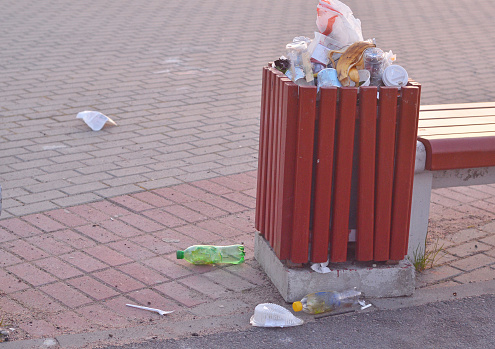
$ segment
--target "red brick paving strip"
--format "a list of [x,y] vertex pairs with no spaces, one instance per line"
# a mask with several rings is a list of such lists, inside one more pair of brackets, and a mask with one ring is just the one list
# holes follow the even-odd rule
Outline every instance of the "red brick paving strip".
[[97,242],[81,234],[69,229],[65,229],[60,231],[52,233],[52,236],[59,241],[65,242],[67,244],[71,246],[75,249],[83,249],[88,247],[95,246]]
[[11,253],[8,252],[4,250],[0,250],[0,267],[3,267],[15,264],[21,263],[23,261],[22,260]]
[[45,251],[51,255],[58,255],[68,253],[74,250],[67,244],[58,240],[52,235],[43,234],[41,235],[28,238],[24,240],[34,246],[36,246]]
[[24,221],[19,218],[9,218],[11,219],[0,220],[0,226],[1,226],[7,229],[16,235],[22,237],[26,237],[40,234],[43,232],[25,221]]
[[82,276],[67,281],[67,283],[91,297],[95,299],[100,300],[112,297],[120,294],[112,288],[105,285],[99,281],[95,279],[88,276]]
[[109,269],[93,273],[92,275],[100,280],[124,293],[132,291],[146,287],[146,285],[119,271],[115,269]]
[[27,263],[23,263],[5,268],[10,272],[15,275],[20,279],[34,286],[38,286],[50,283],[57,280],[49,274],[41,270],[35,266]]
[[[270,282],[253,260],[254,240],[254,198],[240,191],[252,192],[245,183],[253,184],[252,175],[234,176],[223,186],[220,179],[199,181],[168,188],[154,190],[140,194],[124,195],[109,202],[93,203],[29,216],[29,223],[20,218],[3,219],[0,224],[8,241],[0,245],[0,255],[5,257],[0,266],[0,297],[11,317],[21,312],[30,314],[19,319],[18,327],[32,336],[56,335],[64,332],[75,333],[106,328],[117,328],[159,318],[155,314],[126,307],[125,303],[134,303],[166,310],[177,310],[176,315],[207,302],[235,296],[239,292],[249,291]],[[245,243],[246,263],[232,266],[196,266],[184,260],[176,260],[175,251],[196,244],[224,244]],[[466,251],[466,256],[455,260],[456,268],[446,266],[424,278],[423,285],[448,281],[454,277],[460,283],[462,271],[458,268],[473,269],[495,260],[491,256],[491,239],[482,244],[488,248],[480,266]],[[489,233],[481,228],[474,235],[464,231],[451,236],[453,241],[448,248],[489,238]],[[479,279],[487,275],[485,268],[471,275]],[[42,308],[45,303],[52,303],[53,307]]]
[[79,291],[76,290],[66,284],[61,282],[57,282],[52,284],[40,287],[41,290],[59,301],[67,306],[71,308],[77,307],[83,305],[92,303],[92,300]]
[[170,282],[157,286],[156,289],[166,295],[172,298],[183,305],[187,307],[191,307],[207,302],[209,298],[206,298],[200,293],[184,286],[176,282]]
[[60,209],[58,210],[50,211],[46,213],[47,216],[69,227],[73,227],[85,224],[87,223],[87,221],[76,214],[73,213],[66,209]]
[[118,269],[124,273],[145,284],[151,286],[165,282],[169,279],[163,275],[150,269],[150,268],[138,263],[133,263],[125,265],[119,266]]
[[82,270],[86,272],[91,272],[103,269],[109,266],[96,259],[80,251],[77,251],[72,253],[60,256],[61,259],[77,268]]
[[49,273],[61,279],[65,279],[77,276],[83,275],[83,271],[73,267],[69,264],[54,257],[51,257],[39,260],[34,262],[37,266],[43,269]]
[[7,230],[3,229],[0,228],[0,243],[3,242],[10,241],[8,240],[13,240],[17,238],[14,234],[8,232]]
[[111,266],[115,266],[125,264],[133,261],[132,259],[104,245],[97,246],[85,249],[85,252]]
[[64,226],[58,222],[50,218],[46,215],[42,214],[33,214],[35,215],[31,215],[25,216],[23,218],[24,220],[30,223],[34,226],[45,232],[51,232],[64,228]]

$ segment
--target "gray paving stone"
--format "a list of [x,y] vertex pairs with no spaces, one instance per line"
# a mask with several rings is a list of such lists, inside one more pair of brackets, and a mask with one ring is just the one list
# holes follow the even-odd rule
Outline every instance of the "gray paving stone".
[[[83,175],[59,188],[66,193],[83,194],[85,189],[93,186],[111,195],[111,188],[100,188],[104,179],[139,174],[148,174],[148,168],[159,171],[159,178],[154,181],[144,178],[142,190],[156,188],[157,182],[166,185],[214,174],[218,176],[256,169],[261,87],[261,67],[284,53],[285,44],[298,35],[313,36],[316,7],[299,0],[284,9],[284,21],[273,21],[280,13],[279,6],[286,6],[279,0],[269,5],[259,0],[233,3],[200,3],[202,8],[216,8],[179,32],[185,11],[178,11],[176,0],[164,2],[152,0],[136,9],[137,5],[105,4],[105,11],[98,11],[103,6],[93,0],[85,6],[65,0],[57,6],[58,16],[53,16],[54,7],[29,3],[25,0],[6,0],[0,4],[0,13],[10,14],[1,20],[7,31],[3,37],[5,49],[0,54],[5,65],[0,86],[0,131],[0,159],[3,192],[14,198],[26,187],[36,188],[36,192],[56,190],[56,181],[40,176],[73,170]],[[347,4],[362,22],[364,38],[375,37],[380,46],[397,54],[398,63],[404,66],[412,77],[423,84],[422,104],[489,101],[495,99],[494,71],[474,55],[468,55],[461,61],[447,60],[443,57],[455,57],[459,51],[471,52],[474,46],[479,57],[489,57],[493,51],[491,40],[495,33],[488,14],[493,12],[493,4],[486,1],[462,10],[443,0],[436,2],[421,0],[415,3],[399,2],[391,6],[383,0],[369,2],[346,0]],[[99,110],[114,118],[119,125],[94,132],[76,117],[77,112],[89,109]],[[84,26],[84,18],[105,19],[105,30],[94,36],[91,28]],[[156,38],[156,33],[174,29],[176,45]],[[450,9],[449,20],[435,21],[432,16],[446,7]],[[202,32],[200,43],[189,45],[191,33]],[[251,13],[233,22],[227,13]],[[113,11],[122,11],[132,17],[132,22],[124,16],[108,16]],[[63,144],[67,148],[51,149],[42,147]],[[183,167],[176,161],[185,159],[192,165]],[[461,30],[456,20],[459,16],[465,24]],[[240,70],[232,62],[245,62]],[[418,52],[429,52],[421,57],[418,63]],[[56,163],[43,165],[42,159]],[[30,174],[18,170],[33,169]],[[25,21],[27,14],[34,21]],[[204,172],[214,167],[213,173]],[[72,18],[70,24],[63,18]],[[419,9],[426,10],[417,16]]]
[[[53,209],[58,208],[58,206],[50,202],[40,202],[21,206],[17,206],[9,208],[5,208],[5,211],[9,214],[13,216],[23,216],[31,214],[38,213],[46,211]],[[8,217],[4,217],[2,213],[2,219]]]
[[[63,188],[59,188],[59,190],[67,194],[68,195],[74,195],[86,193],[90,192],[94,192],[101,189],[107,188],[108,186],[100,182],[92,182],[88,183],[79,185],[69,185]],[[60,204],[60,201],[57,201],[58,204]],[[66,206],[62,205],[60,206],[64,207]]]
[[165,178],[147,181],[138,183],[139,187],[149,190],[161,188],[170,186],[182,183],[182,180],[177,179],[172,177],[169,177]]
[[60,207],[68,207],[97,201],[101,200],[101,196],[97,195],[93,193],[84,193],[80,194],[75,194],[63,197],[63,198],[56,199],[50,200],[54,203]]
[[119,195],[131,194],[134,193],[142,191],[141,187],[134,184],[128,184],[126,185],[111,187],[104,189],[96,191],[95,193],[104,198],[113,197]]

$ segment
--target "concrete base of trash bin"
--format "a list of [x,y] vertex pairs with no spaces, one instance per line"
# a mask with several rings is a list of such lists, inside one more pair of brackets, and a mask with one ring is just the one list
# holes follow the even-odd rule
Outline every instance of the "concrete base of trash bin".
[[290,268],[278,259],[270,245],[258,232],[255,238],[255,257],[287,303],[297,301],[307,294],[315,292],[331,290],[340,291],[356,287],[368,297],[375,298],[409,296],[413,294],[415,287],[415,270],[413,264],[406,260],[401,261],[396,265],[389,265],[369,263],[356,263],[348,262],[329,265],[331,271],[327,273],[317,273],[308,267]]

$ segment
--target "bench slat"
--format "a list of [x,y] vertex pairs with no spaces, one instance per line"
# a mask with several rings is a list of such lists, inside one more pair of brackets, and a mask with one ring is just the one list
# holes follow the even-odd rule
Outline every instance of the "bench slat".
[[481,133],[485,133],[488,135],[494,132],[495,124],[487,125],[479,125],[457,126],[429,128],[422,128],[418,129],[418,133],[421,137],[428,138],[433,138],[430,136],[438,136],[434,138],[454,138],[450,136],[452,135],[458,138],[475,137],[479,136],[482,137]]
[[451,104],[429,105],[421,105],[420,108],[420,112],[432,110],[449,110],[462,109],[466,109],[470,110],[480,108],[494,108],[495,106],[495,102],[482,102],[478,103],[467,103]]
[[425,168],[428,170],[444,170],[468,168],[486,167],[495,166],[495,136],[490,137],[465,138],[451,139],[432,139],[418,138],[425,146],[427,152],[427,156]]
[[420,128],[448,127],[455,126],[486,125],[487,129],[494,128],[495,130],[495,126],[489,126],[495,124],[495,114],[490,116],[476,117],[468,116],[464,117],[450,118],[432,119],[422,120],[419,124]]
[[467,138],[486,137],[490,137],[495,136],[495,131],[471,132],[467,130],[463,132],[463,129],[459,128],[459,133],[437,134],[429,134],[423,130],[418,130],[418,136],[427,139],[448,139]]
[[495,166],[495,103],[469,103],[449,105],[421,106],[418,134],[427,151],[426,170],[444,170],[491,166]]
[[483,108],[481,109],[477,109],[469,110],[463,109],[435,111],[422,111],[420,114],[420,123],[425,122],[428,120],[439,121],[442,119],[447,119],[449,120],[459,118],[476,118],[491,117],[495,116],[495,108]]
[[446,138],[455,138],[476,137],[491,136],[490,132],[495,132],[495,103],[473,103],[421,106],[420,111],[420,118],[418,126],[419,128],[418,133],[421,137],[428,138],[442,138],[442,136]]

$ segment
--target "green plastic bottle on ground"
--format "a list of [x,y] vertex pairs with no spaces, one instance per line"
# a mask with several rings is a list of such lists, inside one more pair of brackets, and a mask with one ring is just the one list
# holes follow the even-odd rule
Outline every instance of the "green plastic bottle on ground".
[[353,289],[347,291],[341,292],[329,291],[313,293],[306,296],[300,301],[293,303],[293,310],[297,312],[302,310],[307,313],[314,314],[318,314],[328,312],[340,312],[363,304],[362,298],[362,293]]
[[183,251],[179,249],[176,254],[177,259],[184,259],[196,265],[209,264],[218,264],[223,263],[238,264],[244,262],[244,258],[245,254],[243,245],[218,246],[206,245],[195,245],[189,247]]

